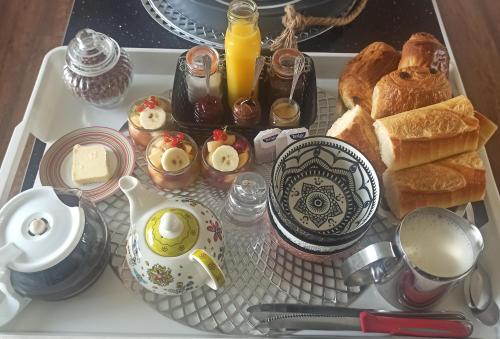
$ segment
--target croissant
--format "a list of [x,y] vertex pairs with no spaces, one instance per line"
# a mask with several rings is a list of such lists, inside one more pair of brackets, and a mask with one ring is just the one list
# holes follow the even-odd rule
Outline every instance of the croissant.
[[415,33],[403,44],[401,59],[398,68],[405,68],[411,66],[421,66],[429,68],[433,72],[440,72],[448,75],[449,65],[449,56],[446,47],[441,44],[432,34],[426,33]]
[[375,85],[382,76],[396,69],[400,58],[400,53],[388,44],[381,42],[374,42],[365,48],[353,59],[346,65],[339,79],[339,93],[346,107],[350,109],[358,104],[367,112],[371,112],[371,105],[373,89]]
[[451,85],[444,73],[433,73],[426,67],[417,66],[400,69],[392,72],[382,77],[375,86],[372,99],[372,108],[371,115],[373,119],[377,119],[437,103],[448,100],[452,97],[452,90]]

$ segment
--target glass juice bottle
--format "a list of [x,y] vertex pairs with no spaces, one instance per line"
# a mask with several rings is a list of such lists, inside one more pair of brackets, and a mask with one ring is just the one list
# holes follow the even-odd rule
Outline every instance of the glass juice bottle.
[[258,13],[257,6],[253,0],[235,0],[230,3],[228,11],[228,26],[225,37],[225,56],[228,94],[228,102],[230,107],[241,97],[249,97],[251,90],[256,59],[261,54],[261,40],[260,31],[258,27]]

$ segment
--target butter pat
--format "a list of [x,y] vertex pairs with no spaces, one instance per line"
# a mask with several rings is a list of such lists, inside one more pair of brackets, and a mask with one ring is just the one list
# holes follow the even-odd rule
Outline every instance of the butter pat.
[[276,152],[275,148],[277,136],[280,134],[281,130],[277,128],[261,131],[254,139],[254,147],[256,162],[259,164],[270,162],[274,160],[276,156]]
[[300,128],[290,129],[284,130],[280,133],[276,139],[276,154],[280,154],[286,147],[294,142],[309,136],[309,132],[307,128],[302,127]]
[[72,178],[74,182],[80,185],[83,185],[95,183],[102,183],[107,181],[110,177],[107,161],[106,150],[103,145],[93,145],[83,146],[78,144],[73,147],[72,172]]

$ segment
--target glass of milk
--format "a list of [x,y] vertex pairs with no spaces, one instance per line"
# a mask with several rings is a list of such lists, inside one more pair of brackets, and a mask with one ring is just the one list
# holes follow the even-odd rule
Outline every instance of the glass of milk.
[[404,218],[396,231],[394,240],[390,242],[384,242],[373,244],[356,253],[345,261],[342,268],[344,278],[347,285],[362,285],[368,283],[375,282],[378,291],[387,301],[397,308],[421,310],[429,308],[439,300],[454,286],[472,271],[483,248],[483,239],[478,228],[454,213],[446,209],[430,207],[425,207],[413,211]]

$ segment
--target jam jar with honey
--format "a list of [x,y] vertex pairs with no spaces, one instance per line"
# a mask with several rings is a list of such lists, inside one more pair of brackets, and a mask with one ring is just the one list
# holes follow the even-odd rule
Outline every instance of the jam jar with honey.
[[[282,48],[275,51],[272,57],[270,70],[269,73],[270,93],[272,102],[273,101],[280,98],[284,98],[289,96],[291,89],[294,70],[295,57],[304,58],[304,55],[296,49],[288,48]],[[302,102],[303,92],[304,94],[304,77],[302,74],[298,80],[293,97],[298,102]]]
[[66,63],[63,69],[63,77],[67,86],[74,95],[95,106],[101,108],[111,108],[121,103],[132,81],[132,66],[129,58],[126,52],[120,47],[116,41],[102,33],[96,32],[87,28],[78,32],[75,38],[69,42],[65,58]]

